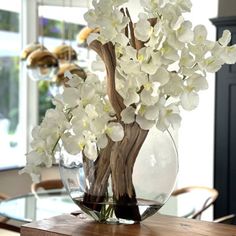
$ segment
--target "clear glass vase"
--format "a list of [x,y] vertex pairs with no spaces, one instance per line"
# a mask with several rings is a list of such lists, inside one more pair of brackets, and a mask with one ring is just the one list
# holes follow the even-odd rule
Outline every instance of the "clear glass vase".
[[[98,163],[98,160],[94,161],[89,161],[81,155],[74,156],[69,154],[64,150],[61,152],[60,163],[60,173],[65,187],[73,200],[80,208],[84,212],[97,221],[103,223],[123,223],[128,224],[137,223],[156,213],[165,203],[168,199],[174,187],[178,171],[178,157],[175,143],[169,132],[161,132],[154,128],[149,131],[149,132],[142,146],[132,167],[130,168],[129,163],[118,163],[117,173],[112,173],[112,161],[108,158],[102,162]],[[126,178],[127,173],[131,173],[131,178]],[[105,173],[98,175],[99,170]],[[131,186],[129,189],[123,186]],[[118,193],[114,190],[120,189]],[[106,161],[110,162],[107,165]]]

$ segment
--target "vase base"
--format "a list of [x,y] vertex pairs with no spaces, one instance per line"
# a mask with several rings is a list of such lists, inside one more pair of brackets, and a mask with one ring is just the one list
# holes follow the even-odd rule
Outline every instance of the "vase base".
[[[135,224],[140,222],[156,213],[163,205],[155,201],[151,201],[142,199],[137,199],[137,204],[119,205],[115,204],[112,200],[110,201],[99,203],[84,202],[82,198],[75,198],[74,201],[80,208],[84,212],[98,222],[108,224]],[[123,216],[119,214],[119,218],[117,214],[120,208],[124,214]]]

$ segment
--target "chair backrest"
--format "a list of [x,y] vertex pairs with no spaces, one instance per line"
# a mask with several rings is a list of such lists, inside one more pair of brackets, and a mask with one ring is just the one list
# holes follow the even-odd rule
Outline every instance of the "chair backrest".
[[182,188],[173,191],[172,196],[180,196],[186,194],[185,201],[191,202],[193,205],[193,209],[192,213],[187,218],[200,219],[201,217],[202,212],[209,208],[215,201],[216,200],[218,196],[218,192],[216,189],[208,187],[202,186],[190,186]]
[[231,224],[236,224],[236,216],[235,214],[231,214],[229,215],[228,215],[218,218],[214,220],[212,221],[216,223]]
[[49,180],[45,180],[38,183],[33,183],[31,186],[31,192],[34,193],[35,193],[41,189],[46,190],[55,189],[59,189],[63,188],[63,184],[61,180],[59,179],[53,179]]
[[[0,193],[0,201],[3,200],[4,200],[8,198],[8,196],[2,193]],[[9,219],[6,217],[0,217],[0,222],[3,223],[7,222]]]

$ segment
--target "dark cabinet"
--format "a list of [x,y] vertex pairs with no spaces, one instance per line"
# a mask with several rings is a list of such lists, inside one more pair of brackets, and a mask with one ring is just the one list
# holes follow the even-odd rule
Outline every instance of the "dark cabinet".
[[[214,212],[214,217],[217,218],[229,214],[236,213],[236,64],[232,65],[224,65],[219,72],[216,73],[215,107],[215,119],[214,164],[214,186],[219,192],[219,197],[215,203]],[[211,20],[217,29],[217,38],[221,37],[223,30],[228,29],[232,32],[232,44],[236,44],[236,16],[234,17],[220,17]]]

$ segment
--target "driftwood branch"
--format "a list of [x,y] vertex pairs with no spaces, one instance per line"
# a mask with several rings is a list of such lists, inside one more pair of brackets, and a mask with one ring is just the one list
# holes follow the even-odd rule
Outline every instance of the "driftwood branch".
[[123,99],[116,90],[115,80],[116,60],[114,45],[110,42],[106,44],[102,45],[99,41],[95,40],[88,46],[95,51],[96,51],[103,61],[106,67],[107,77],[107,93],[111,104],[119,120],[120,120],[120,115],[121,111],[125,108],[125,106],[123,102]]
[[[106,66],[107,80],[107,93],[111,104],[116,114],[117,120],[124,127],[124,137],[122,141],[118,142],[114,142],[109,139],[108,145],[100,151],[98,159],[94,162],[88,160],[84,160],[85,174],[88,182],[87,191],[84,197],[84,202],[86,206],[97,211],[101,209],[101,203],[106,201],[108,182],[111,176],[112,183],[113,197],[116,202],[115,209],[115,213],[118,218],[129,219],[137,221],[141,221],[141,218],[137,204],[137,200],[135,190],[132,179],[133,170],[136,159],[148,133],[148,130],[142,130],[139,125],[135,122],[131,124],[124,124],[121,120],[121,112],[125,107],[122,96],[116,91],[115,75],[116,71],[116,57],[114,45],[110,42],[103,45],[103,44],[96,40],[95,40],[88,46],[92,49],[100,56]],[[128,9],[120,11],[130,19],[129,25],[125,29],[124,33],[130,37],[130,45],[138,50],[143,47],[145,42],[135,39],[134,29],[134,25],[132,21]],[[153,27],[156,22],[156,19],[149,19],[150,23]],[[128,208],[124,207],[128,204]]]

